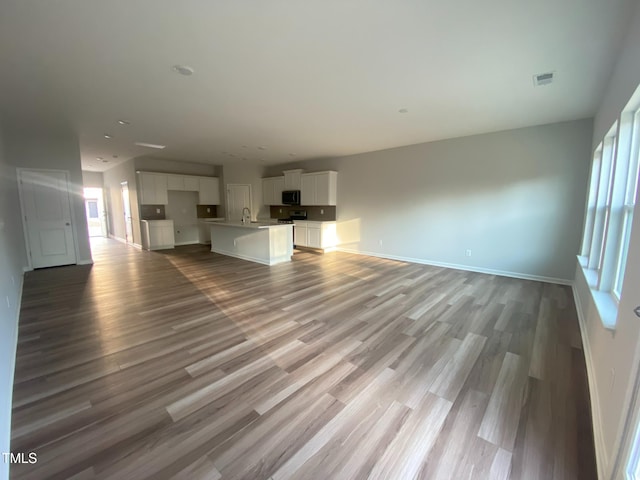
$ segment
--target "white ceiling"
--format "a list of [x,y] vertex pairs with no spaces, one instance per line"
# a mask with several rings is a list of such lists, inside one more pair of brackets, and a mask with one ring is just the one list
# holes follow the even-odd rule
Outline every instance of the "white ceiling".
[[[269,164],[311,158],[332,157],[466,135],[593,116],[610,73],[634,0],[393,0],[2,0],[0,7],[0,106],[6,115],[70,123],[79,135],[84,169],[100,171],[129,158],[146,155],[217,164],[248,161]],[[532,75],[554,70],[557,77],[553,85],[534,88]],[[172,65],[190,65],[197,72],[188,78],[171,71]],[[135,141],[166,144],[166,150],[152,150],[132,145]],[[131,121],[129,126],[117,125],[118,118]],[[96,161],[103,156],[109,163]]]

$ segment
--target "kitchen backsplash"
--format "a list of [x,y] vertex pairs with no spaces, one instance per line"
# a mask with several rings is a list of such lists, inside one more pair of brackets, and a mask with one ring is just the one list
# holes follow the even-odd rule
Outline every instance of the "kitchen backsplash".
[[140,216],[141,220],[165,220],[165,205],[140,205]]
[[336,221],[336,206],[270,206],[270,217],[275,219],[286,218],[290,217],[290,210],[306,210],[307,214],[307,220],[314,221]]
[[[197,205],[197,218],[215,218],[218,216],[217,213],[217,206],[215,205]],[[209,209],[209,211],[206,210]]]

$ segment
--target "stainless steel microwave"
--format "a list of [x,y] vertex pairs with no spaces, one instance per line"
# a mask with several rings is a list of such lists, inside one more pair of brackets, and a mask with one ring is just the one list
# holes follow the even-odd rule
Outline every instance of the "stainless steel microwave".
[[300,205],[300,190],[289,190],[282,192],[282,204],[287,205]]

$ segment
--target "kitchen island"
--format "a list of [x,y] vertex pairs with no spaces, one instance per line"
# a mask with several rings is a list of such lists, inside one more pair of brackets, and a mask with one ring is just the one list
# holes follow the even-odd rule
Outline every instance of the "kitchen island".
[[250,222],[245,223],[237,222],[211,222],[211,251],[217,253],[267,265],[273,265],[285,262],[290,262],[293,254],[293,226],[289,224],[276,224],[268,222]]

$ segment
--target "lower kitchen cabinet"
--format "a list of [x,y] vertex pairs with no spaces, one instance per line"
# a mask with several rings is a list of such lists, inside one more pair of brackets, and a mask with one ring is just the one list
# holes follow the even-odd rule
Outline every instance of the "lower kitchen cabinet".
[[335,248],[337,244],[336,231],[336,222],[299,221],[294,221],[294,244],[298,246],[326,250]]
[[174,225],[173,220],[142,220],[141,223],[142,243],[142,247],[147,250],[153,250],[170,249],[175,247],[175,242]]

